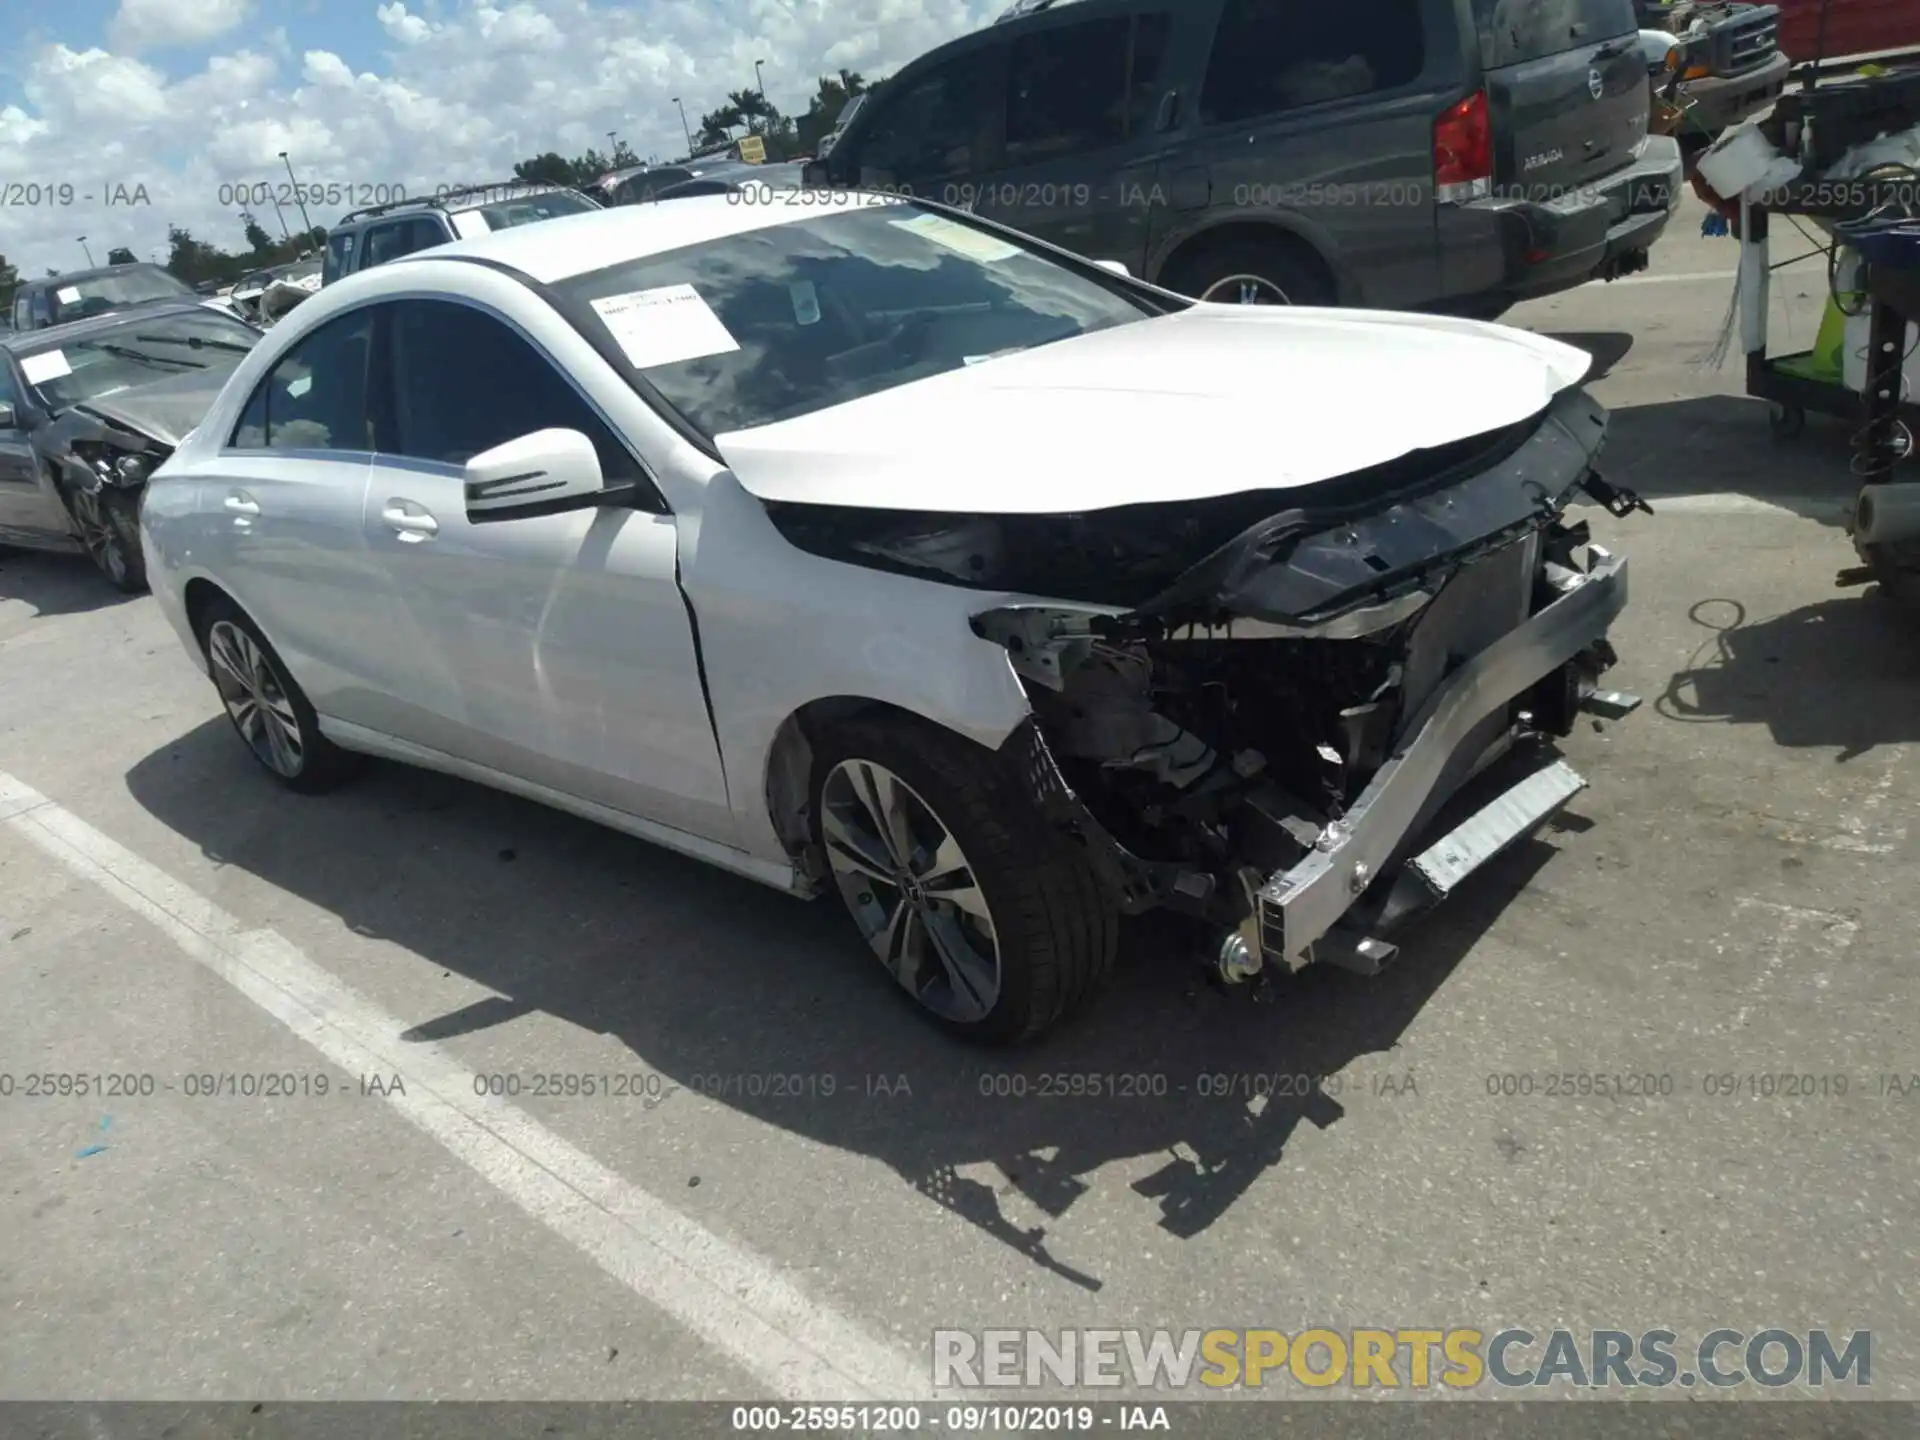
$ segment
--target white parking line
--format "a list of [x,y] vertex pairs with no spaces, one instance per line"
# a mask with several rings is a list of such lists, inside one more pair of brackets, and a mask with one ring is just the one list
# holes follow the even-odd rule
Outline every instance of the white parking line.
[[511,1104],[475,1094],[474,1074],[432,1044],[402,1040],[408,1026],[358,995],[271,929],[244,930],[234,917],[12,776],[0,771],[0,822],[165,932],[187,955],[226,982],[349,1075],[399,1075],[404,1086],[386,1095],[387,1102],[535,1220],[581,1249],[608,1274],[717,1348],[783,1399],[815,1402],[936,1399],[924,1367],[830,1308],[806,1297],[770,1261],[719,1236],[605,1167]]
[[1619,278],[1610,282],[1602,281],[1588,282],[1588,288],[1599,286],[1629,286],[1718,282],[1729,283],[1737,277],[1737,271],[1730,270],[1718,272],[1697,272],[1641,274]]

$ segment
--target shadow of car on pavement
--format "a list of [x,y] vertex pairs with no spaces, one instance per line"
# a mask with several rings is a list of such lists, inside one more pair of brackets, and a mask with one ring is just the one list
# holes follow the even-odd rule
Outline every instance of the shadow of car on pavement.
[[[1023,1227],[1009,1218],[996,1185],[960,1172],[989,1161],[1048,1218],[1063,1216],[1101,1165],[1148,1155],[1166,1163],[1133,1188],[1170,1234],[1200,1234],[1277,1161],[1301,1121],[1326,1129],[1344,1114],[1339,1098],[1312,1084],[1248,1105],[1263,1076],[1336,1076],[1363,1057],[1384,1057],[1507,902],[1555,852],[1545,837],[1518,844],[1404,936],[1401,962],[1372,980],[1317,968],[1275,985],[1278,1003],[1252,1004],[1245,991],[1222,992],[1184,955],[1177,924],[1149,919],[1131,927],[1113,985],[1078,1019],[1023,1050],[988,1052],[956,1042],[920,1019],[829,898],[809,904],[564,814],[457,779],[386,763],[321,800],[287,795],[257,770],[220,717],[141,760],[126,777],[135,800],[209,856],[337,916],[357,934],[383,939],[496,992],[496,998],[418,1021],[408,1038],[450,1042],[536,1010],[615,1039],[672,1083],[713,1093],[726,1075],[906,1076],[910,1096],[771,1099],[721,1092],[716,1099],[805,1138],[883,1161],[915,1189],[1041,1265],[1093,1290],[1105,1283],[1052,1253],[1047,1224]],[[1136,1095],[1043,1097],[1047,1076],[1139,1076]]]

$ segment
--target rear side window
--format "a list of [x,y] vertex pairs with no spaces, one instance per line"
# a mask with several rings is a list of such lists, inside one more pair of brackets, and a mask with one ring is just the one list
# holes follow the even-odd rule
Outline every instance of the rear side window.
[[1037,163],[1120,144],[1150,123],[1155,88],[1170,29],[1170,16],[1160,13],[1136,17],[1122,16],[1055,28],[1020,37],[1011,48],[1006,131],[1006,159],[1009,164]]
[[478,309],[451,301],[401,301],[393,307],[392,337],[393,417],[396,427],[395,454],[455,465],[506,442],[543,429],[560,428],[582,432],[592,440],[609,484],[641,479],[638,464],[574,387],[539,350],[503,322]]
[[1006,51],[991,47],[965,52],[933,68],[897,93],[878,102],[855,155],[864,183],[879,183],[882,177],[895,181],[920,181],[965,175],[987,167],[997,121],[997,85]]
[[1550,57],[1606,40],[1637,33],[1639,20],[1632,0],[1472,0],[1483,65],[1490,70]]
[[[1228,0],[1217,30],[1199,103],[1204,124],[1235,123],[1402,86],[1417,78],[1426,64],[1420,0],[1340,0],[1339,4],[1281,0]],[[1538,0],[1500,0],[1504,3],[1533,4]]]
[[366,307],[325,323],[281,358],[255,389],[229,443],[234,448],[260,450],[330,450],[369,452],[375,450],[367,403],[367,384],[375,310],[380,307]]

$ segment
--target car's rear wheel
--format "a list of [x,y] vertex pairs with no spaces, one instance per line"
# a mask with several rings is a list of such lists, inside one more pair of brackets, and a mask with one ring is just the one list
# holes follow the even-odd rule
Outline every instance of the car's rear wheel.
[[1294,246],[1280,240],[1235,239],[1208,247],[1176,269],[1168,287],[1200,300],[1229,304],[1330,306],[1337,303],[1336,289],[1323,265]]
[[89,558],[116,589],[129,594],[140,594],[148,588],[138,530],[138,495],[102,487],[91,490],[63,486],[63,495]]
[[255,624],[228,600],[215,599],[201,616],[201,637],[214,684],[230,721],[254,758],[290,790],[315,794],[345,780],[358,766],[358,758],[329,742],[321,733],[314,708]]
[[892,977],[935,1022],[963,1037],[995,1044],[1030,1038],[1064,1018],[1111,972],[1119,917],[1080,852],[1046,823],[993,753],[928,725],[874,718],[849,722],[823,738],[816,760],[813,814],[838,892],[864,938]]

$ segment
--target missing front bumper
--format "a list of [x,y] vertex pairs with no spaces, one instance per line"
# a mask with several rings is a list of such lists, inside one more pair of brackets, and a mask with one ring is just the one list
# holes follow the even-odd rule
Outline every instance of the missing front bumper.
[[[1343,818],[1324,827],[1309,857],[1268,879],[1257,895],[1258,930],[1263,957],[1293,970],[1315,958],[1313,947],[1331,934],[1405,848],[1438,800],[1449,775],[1458,773],[1460,753],[1485,733],[1484,726],[1543,679],[1602,639],[1627,602],[1626,560],[1602,554],[1559,597],[1460,666],[1429,696],[1421,715]],[[1414,858],[1416,875],[1423,860],[1430,879],[1444,880],[1446,890],[1554,812],[1584,783],[1570,769],[1545,781],[1532,776],[1497,799],[1483,825],[1479,814]],[[1359,942],[1351,935],[1336,935],[1329,950],[1350,950]],[[1446,860],[1450,841],[1458,858]]]

